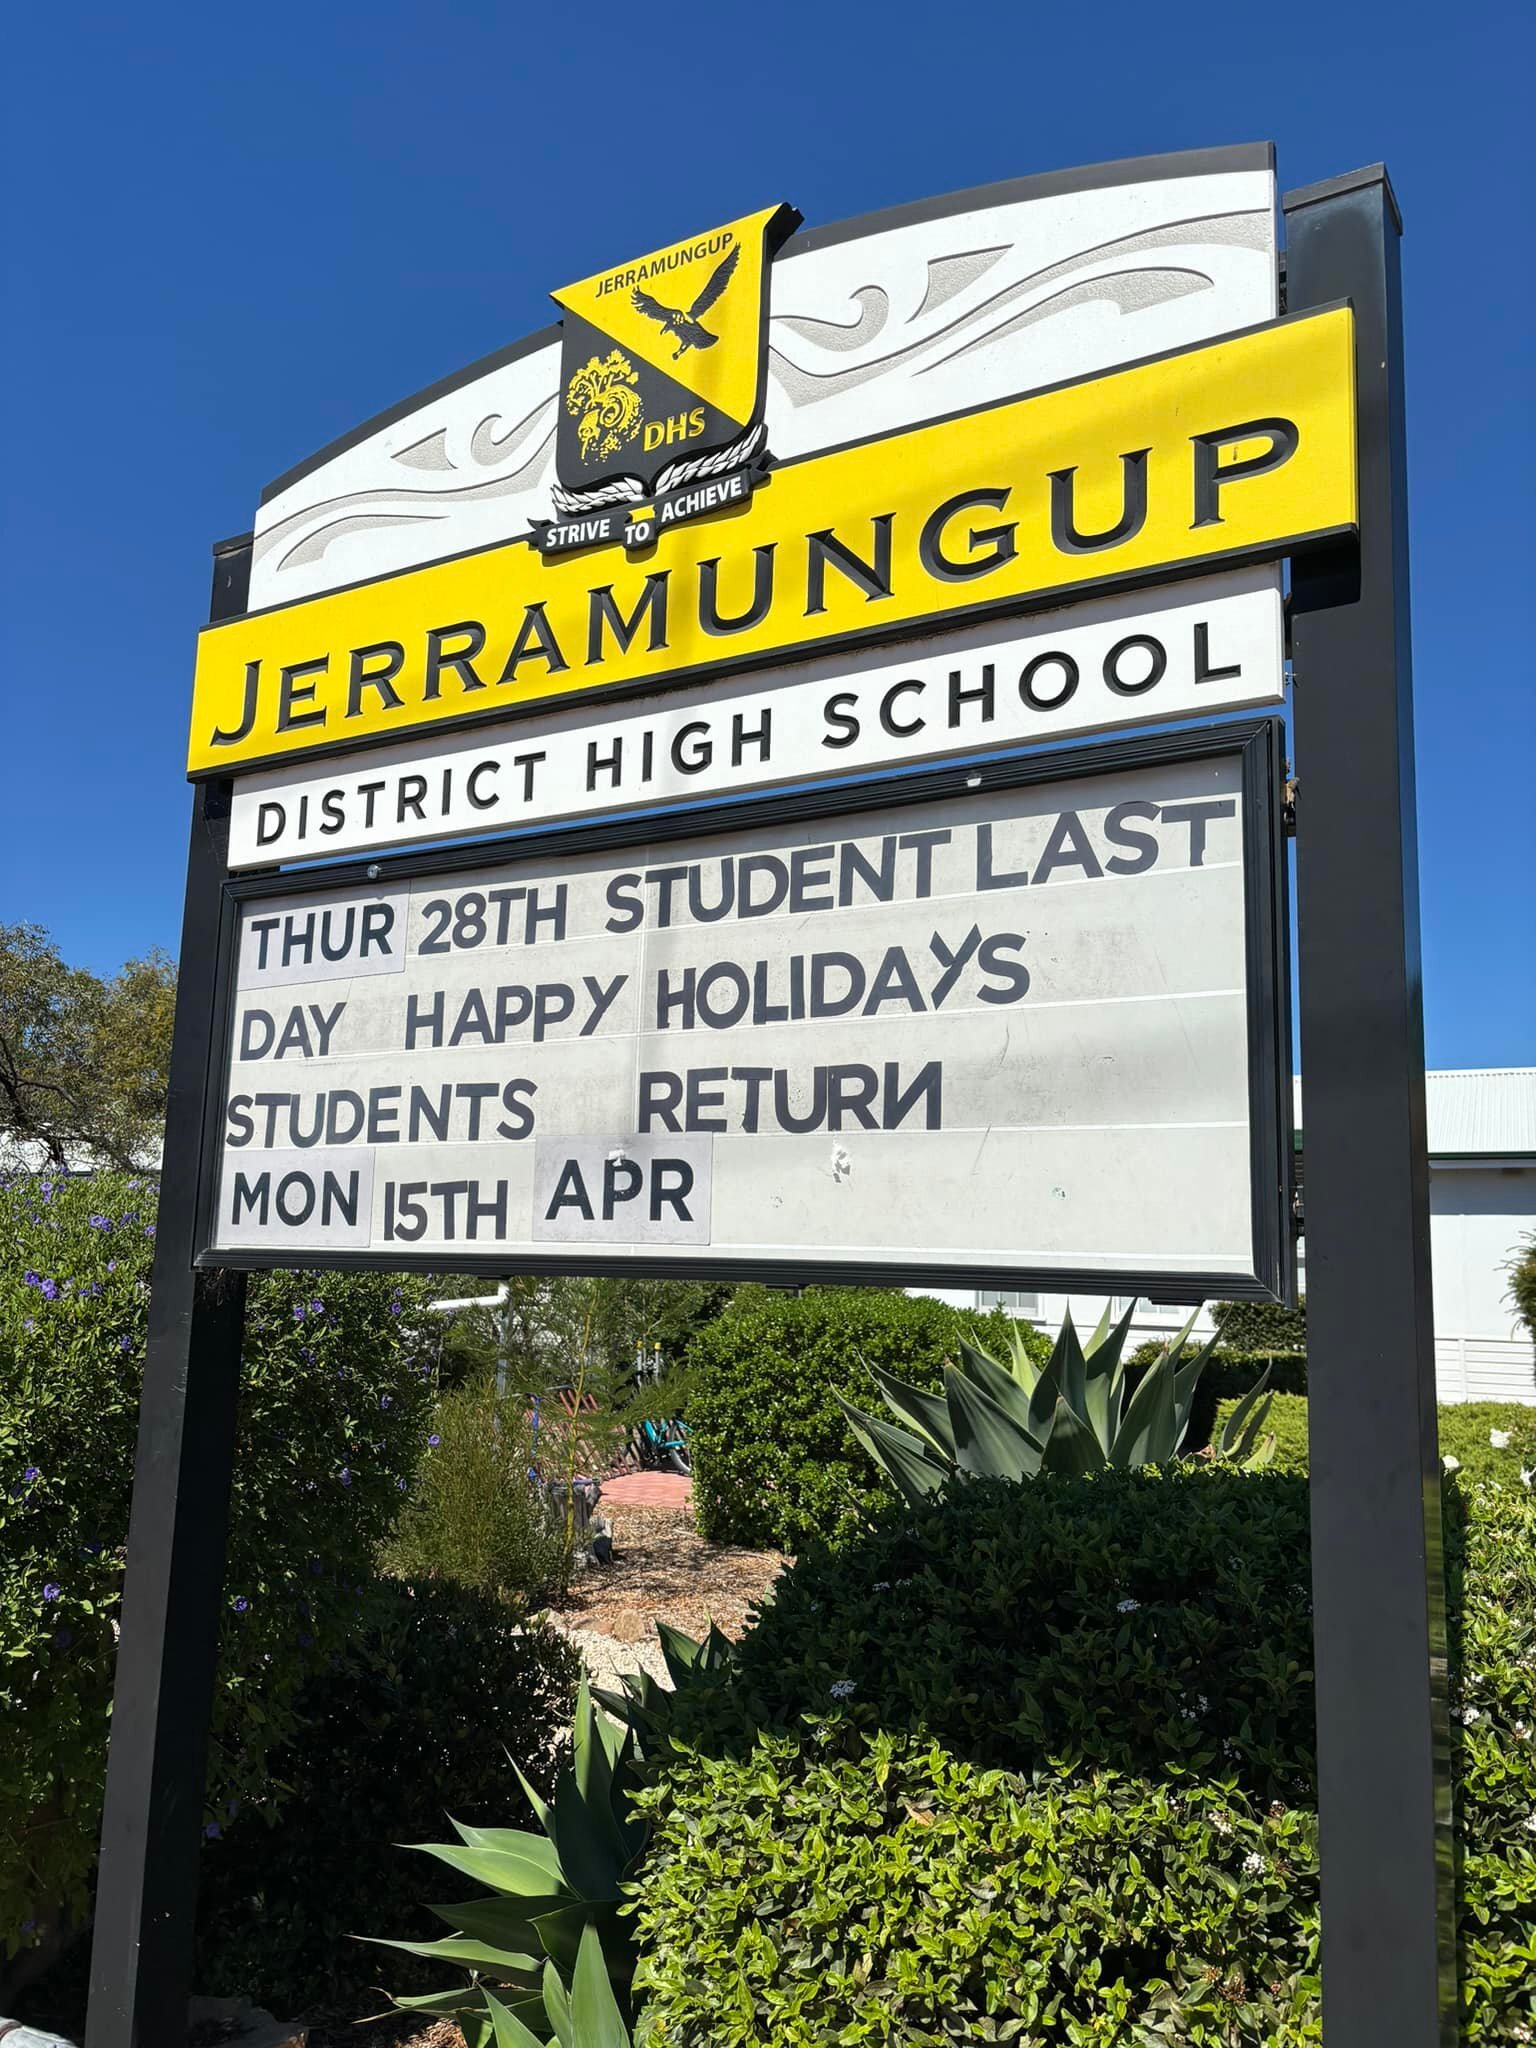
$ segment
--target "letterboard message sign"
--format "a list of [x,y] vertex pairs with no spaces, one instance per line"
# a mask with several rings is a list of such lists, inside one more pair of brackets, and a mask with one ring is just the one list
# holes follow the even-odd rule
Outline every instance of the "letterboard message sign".
[[1275,1292],[1281,1271],[1280,1231],[1276,728],[1267,726],[994,765],[785,804],[685,838],[645,838],[643,823],[523,846],[515,860],[480,851],[230,887],[229,972],[207,1259],[225,1265],[367,1264],[574,1270],[1029,1281],[1178,1296]]

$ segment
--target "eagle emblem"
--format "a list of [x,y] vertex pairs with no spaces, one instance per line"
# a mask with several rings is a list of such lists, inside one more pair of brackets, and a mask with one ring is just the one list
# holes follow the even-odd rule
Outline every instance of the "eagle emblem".
[[800,222],[794,208],[776,204],[617,264],[553,293],[561,314],[560,381],[553,396],[555,475],[549,490],[556,518],[533,523],[533,539],[544,554],[621,542],[628,550],[642,549],[680,521],[725,512],[747,500],[769,465],[765,416],[769,274],[775,253]]
[[714,347],[719,337],[702,325],[702,316],[711,310],[726,290],[740,260],[741,246],[737,241],[716,266],[687,310],[668,308],[641,288],[634,289],[631,296],[635,310],[658,324],[677,344],[672,360],[679,360],[689,349]]

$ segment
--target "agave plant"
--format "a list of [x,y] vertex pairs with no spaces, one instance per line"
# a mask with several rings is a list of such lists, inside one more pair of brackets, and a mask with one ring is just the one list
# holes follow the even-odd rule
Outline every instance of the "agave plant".
[[[928,1393],[869,1365],[896,1426],[837,1397],[855,1434],[910,1503],[936,1491],[953,1475],[1029,1480],[1043,1470],[1079,1474],[1106,1467],[1133,1467],[1171,1462],[1183,1444],[1196,1387],[1217,1339],[1185,1356],[1194,1317],[1146,1370],[1129,1395],[1123,1354],[1133,1309],[1111,1327],[1107,1312],[1085,1345],[1079,1341],[1069,1312],[1047,1363],[1042,1368],[1029,1354],[1018,1330],[1010,1331],[1010,1355],[1004,1363],[972,1344],[962,1342],[960,1364],[946,1365],[943,1394]],[[1233,1412],[1215,1454],[1247,1466],[1265,1463],[1273,1455],[1274,1439],[1258,1440],[1269,1408],[1262,1396],[1268,1371]]]
[[[643,1851],[649,1831],[632,1809],[634,1735],[595,1710],[584,1679],[576,1703],[572,1759],[547,1803],[517,1770],[543,1831],[476,1828],[454,1821],[458,1843],[410,1845],[481,1884],[489,1892],[463,1903],[428,1908],[454,1932],[434,1942],[382,1941],[380,1945],[469,1969],[469,1985],[394,2001],[401,2008],[456,2020],[472,2048],[542,2048],[549,2028],[561,2048],[623,2048],[635,1954],[627,1923],[618,1916],[622,1885]],[[600,1975],[606,1999],[593,1986],[594,1971]]]
[[632,2048],[631,2036],[615,1999],[597,1929],[589,1923],[582,1931],[569,1994],[553,1963],[546,1963],[544,1971],[544,2006],[555,2032],[544,2042],[511,2009],[488,1991],[485,1995],[495,2048]]
[[654,1622],[671,1685],[670,1690],[643,1669],[635,1674],[620,1674],[621,1691],[595,1689],[594,1696],[607,1711],[629,1727],[637,1742],[642,1745],[656,1737],[671,1699],[699,1679],[719,1671],[732,1671],[736,1664],[736,1647],[713,1623],[704,1638],[697,1642],[680,1630],[658,1619]]

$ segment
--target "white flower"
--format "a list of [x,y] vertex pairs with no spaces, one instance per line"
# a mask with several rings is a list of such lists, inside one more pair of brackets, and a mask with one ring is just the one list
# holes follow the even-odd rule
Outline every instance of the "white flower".
[[856,1689],[856,1681],[849,1679],[844,1679],[832,1683],[829,1688],[830,1695],[837,1699],[846,1699],[852,1696]]
[[1451,1708],[1451,1718],[1469,1726],[1479,1721],[1482,1717],[1481,1710],[1471,1705],[1466,1705],[1458,1709]]
[[1266,1869],[1265,1859],[1256,1852],[1252,1852],[1244,1860],[1243,1869],[1246,1874],[1255,1875],[1262,1874]]
[[1447,1473],[1453,1473],[1460,1469],[1460,1461],[1452,1455],[1447,1454],[1442,1457],[1442,1468]]
[[1225,1813],[1219,1813],[1213,1817],[1211,1824],[1215,1832],[1223,1836],[1229,1836],[1232,1832],[1233,1824],[1230,1816]]
[[1513,1726],[1513,1733],[1516,1739],[1523,1742],[1530,1740],[1530,1729],[1523,1720],[1517,1720]]
[[1208,1711],[1209,1707],[1209,1702],[1207,1696],[1200,1694],[1196,1696],[1196,1706],[1199,1712],[1204,1713]]
[[1503,1430],[1496,1429],[1490,1429],[1489,1436],[1490,1446],[1496,1449],[1503,1449],[1508,1447],[1510,1443],[1510,1432]]
[[891,1582],[884,1581],[874,1583],[872,1590],[876,1592],[883,1592],[891,1589]]
[[1527,1832],[1536,1834],[1536,1812],[1528,1815],[1522,1825]]
[[1117,1612],[1123,1614],[1131,1613],[1139,1610],[1141,1603],[1133,1598],[1127,1598],[1117,1603]]
[[1520,1480],[1523,1485],[1530,1489],[1536,1477],[1536,1473],[1533,1469],[1522,1466],[1520,1473]]

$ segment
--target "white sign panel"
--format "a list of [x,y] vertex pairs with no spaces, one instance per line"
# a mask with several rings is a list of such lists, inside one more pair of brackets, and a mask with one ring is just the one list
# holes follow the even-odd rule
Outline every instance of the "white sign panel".
[[749,1264],[879,1274],[1215,1275],[1239,1284],[1256,1274],[1250,1005],[1274,1001],[1274,990],[1249,988],[1252,902],[1263,902],[1267,877],[1246,875],[1243,758],[1206,746],[1203,757],[1056,777],[1008,763],[977,792],[566,858],[461,866],[409,882],[252,896],[242,902],[211,1240],[217,1254],[291,1266],[345,1251],[382,1264],[629,1261],[658,1270]]
[[229,862],[236,868],[308,860],[732,793],[999,748],[1284,701],[1282,619],[1277,568],[1266,566],[1181,584],[1161,598],[1138,592],[1011,624],[974,627],[891,648],[845,654],[628,703],[605,714],[591,704],[487,729],[480,739],[452,732],[339,759],[294,765],[239,778],[233,800]]
[[[767,443],[780,461],[1045,387],[1273,319],[1278,309],[1273,150],[1253,144],[1031,176],[805,230],[786,246],[769,273]],[[551,327],[458,372],[303,462],[269,488],[256,515],[250,606],[268,607],[517,536],[549,514],[560,391],[559,332]],[[593,265],[619,252],[591,244]]]

